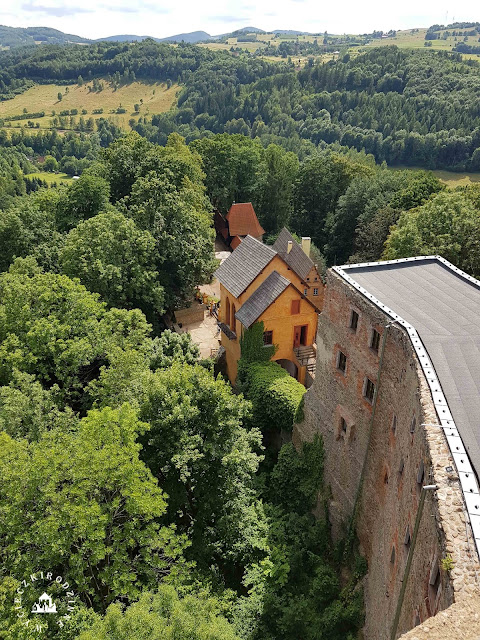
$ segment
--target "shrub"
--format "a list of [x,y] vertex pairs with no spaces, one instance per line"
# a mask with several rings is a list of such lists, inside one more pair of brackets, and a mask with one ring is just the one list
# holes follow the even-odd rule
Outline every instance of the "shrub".
[[292,443],[285,444],[280,450],[277,463],[271,474],[270,497],[274,504],[278,505],[287,510],[293,511],[302,515],[314,508],[319,490],[323,487],[324,451],[322,438],[317,434],[312,442],[304,442],[299,453]]
[[241,389],[246,379],[248,367],[255,362],[269,362],[278,349],[278,345],[271,345],[265,346],[263,342],[264,322],[256,322],[250,328],[246,329],[240,339],[241,358],[238,363],[238,378],[237,383]]
[[244,372],[245,378],[244,391],[247,398],[252,401],[255,425],[264,430],[291,430],[295,422],[301,421],[303,417],[303,397],[306,390],[304,386],[288,374],[288,372],[275,362],[257,362],[246,366]]

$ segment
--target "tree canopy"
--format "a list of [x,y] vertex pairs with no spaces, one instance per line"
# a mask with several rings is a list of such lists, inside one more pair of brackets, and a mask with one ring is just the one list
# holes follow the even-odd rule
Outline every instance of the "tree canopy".
[[139,229],[132,220],[115,211],[111,210],[97,215],[79,224],[69,233],[61,250],[59,260],[62,271],[72,278],[77,277],[90,291],[99,293],[102,299],[112,306],[141,309],[151,321],[164,311],[164,289],[158,282],[159,275],[155,268],[156,264],[156,248],[155,239],[148,231]]
[[175,534],[173,528],[160,526],[159,519],[166,511],[166,497],[139,456],[140,447],[136,441],[137,434],[149,427],[139,421],[133,409],[126,405],[118,409],[93,410],[80,422],[75,432],[55,430],[43,434],[37,442],[28,443],[24,440],[15,440],[1,433],[0,462],[1,489],[0,498],[2,513],[0,544],[4,570],[13,575],[28,575],[41,566],[48,566],[73,583],[84,602],[103,611],[117,597],[137,598],[143,586],[154,586],[160,576],[167,576],[180,560],[186,541]]
[[402,214],[387,240],[383,257],[389,259],[422,255],[438,254],[475,277],[480,277],[480,209],[464,191],[444,192],[437,195],[422,206]]

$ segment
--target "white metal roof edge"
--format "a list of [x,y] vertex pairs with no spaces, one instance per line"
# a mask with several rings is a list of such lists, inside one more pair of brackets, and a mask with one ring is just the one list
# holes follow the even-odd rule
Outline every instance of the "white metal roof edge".
[[460,276],[465,277],[480,287],[480,282],[454,266],[440,256],[423,256],[389,261],[364,263],[355,265],[335,266],[332,270],[395,321],[404,327],[408,334],[421,366],[430,389],[435,408],[446,438],[459,478],[466,509],[475,541],[477,552],[480,558],[480,494],[478,482],[461,437],[454,421],[432,363],[420,337],[415,328],[356,282],[346,271],[354,267],[363,267],[431,259],[437,259],[457,272]]
[[427,255],[423,256],[419,256],[382,261],[370,262],[342,265],[337,268],[344,270],[389,265],[429,260],[432,261],[438,261],[457,275],[480,288],[480,281],[465,272],[451,263],[440,255]]

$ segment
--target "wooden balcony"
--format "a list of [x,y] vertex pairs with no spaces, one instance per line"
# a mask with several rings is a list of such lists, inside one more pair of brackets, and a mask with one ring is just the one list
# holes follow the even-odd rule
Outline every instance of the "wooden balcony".
[[316,376],[315,375],[316,365],[316,354],[317,356],[316,344],[305,346],[300,346],[293,349],[296,358],[298,362],[299,366],[304,367],[305,366],[312,377]]

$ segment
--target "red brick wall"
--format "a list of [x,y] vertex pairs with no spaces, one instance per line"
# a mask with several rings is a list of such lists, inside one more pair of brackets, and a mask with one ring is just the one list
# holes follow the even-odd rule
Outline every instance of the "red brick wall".
[[[364,379],[368,376],[376,385],[383,332],[390,319],[334,273],[329,272],[323,312],[319,316],[317,342],[318,356],[315,382],[305,395],[305,421],[294,429],[294,442],[310,439],[318,432],[323,436],[326,450],[325,479],[331,493],[330,516],[334,537],[338,539],[345,533],[354,507],[363,464],[367,460],[356,530],[362,552],[368,560],[369,572],[365,581],[366,621],[365,636],[368,640],[388,640],[408,554],[404,541],[407,524],[412,534],[422,485],[417,483],[417,474],[422,460],[425,467],[425,484],[430,482],[428,471],[432,465],[431,452],[423,423],[435,421],[434,411],[407,334],[395,325],[388,330],[376,411],[370,443],[369,436],[372,406],[363,396]],[[404,632],[414,626],[417,610],[421,621],[453,602],[453,589],[447,573],[442,571],[442,584],[436,604],[428,598],[430,571],[435,560],[445,556],[445,542],[434,494],[429,494],[426,501],[398,631]],[[369,347],[372,328],[381,334],[380,348],[377,353]],[[338,350],[347,355],[346,375],[336,369]],[[352,308],[360,315],[356,333],[348,327]],[[410,428],[413,416],[417,418],[415,431],[411,435]],[[340,427],[341,416],[347,423],[346,434]],[[396,432],[391,431],[394,414],[397,420]],[[393,547],[396,557],[391,563]]]

